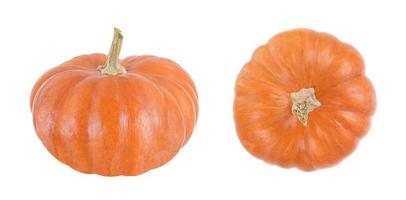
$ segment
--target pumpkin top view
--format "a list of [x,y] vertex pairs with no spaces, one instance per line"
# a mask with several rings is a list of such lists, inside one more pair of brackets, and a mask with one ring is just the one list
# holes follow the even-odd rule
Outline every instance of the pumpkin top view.
[[306,29],[296,29],[280,33],[270,39],[268,43],[257,48],[253,54],[251,60],[243,67],[236,81],[234,105],[234,118],[239,139],[245,148],[253,155],[269,163],[278,165],[286,168],[295,167],[307,171],[328,167],[337,163],[354,150],[359,139],[367,133],[376,105],[375,93],[371,83],[364,73],[364,61],[356,49],[329,34]]
[[74,169],[84,173],[93,173],[106,176],[127,175],[137,175],[164,164],[173,158],[190,137],[198,116],[198,102],[196,88],[191,78],[179,65],[170,60],[153,56],[131,56],[119,61],[119,55],[123,38],[120,30],[115,29],[113,41],[108,56],[100,53],[78,56],[48,71],[37,81],[32,90],[30,103],[36,132],[39,138],[50,153],[56,158]]

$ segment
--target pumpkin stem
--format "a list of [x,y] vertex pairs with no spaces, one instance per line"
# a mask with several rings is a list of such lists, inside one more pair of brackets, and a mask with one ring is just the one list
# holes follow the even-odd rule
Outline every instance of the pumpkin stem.
[[114,35],[110,50],[106,60],[105,64],[101,65],[99,68],[102,74],[113,75],[121,74],[126,73],[126,72],[125,68],[121,65],[119,63],[119,56],[122,44],[123,36],[121,32],[118,28],[114,28]]
[[294,92],[290,94],[290,95],[292,102],[292,114],[298,118],[301,123],[305,126],[307,126],[308,120],[308,114],[315,109],[321,106],[321,103],[316,99],[315,92],[314,88],[303,88],[297,92]]

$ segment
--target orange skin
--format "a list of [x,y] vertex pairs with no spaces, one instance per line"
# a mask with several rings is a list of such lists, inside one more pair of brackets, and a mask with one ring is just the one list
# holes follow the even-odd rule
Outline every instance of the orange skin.
[[104,75],[97,68],[106,61],[106,54],[92,54],[77,57],[54,68],[45,73],[37,82],[32,90],[30,103],[33,116],[34,125],[38,136],[49,152],[56,158],[74,169],[84,173],[93,173],[107,176],[126,175],[137,175],[164,164],[173,158],[190,137],[198,116],[198,102],[196,89],[192,80],[184,70],[174,62],[167,59],[151,56],[132,56],[120,61],[121,65],[125,67],[128,73],[117,75]]
[[[298,29],[280,33],[275,36],[266,44],[256,49],[251,60],[243,67],[236,81],[234,105],[234,118],[238,135],[242,144],[252,155],[269,163],[278,165],[285,168],[296,167],[302,170],[309,171],[334,165],[339,162],[356,148],[357,141],[366,134],[370,126],[371,119],[376,107],[376,99],[373,86],[364,73],[364,63],[361,56],[356,49],[331,35],[306,29]],[[292,103],[290,93],[298,91],[303,88],[314,88],[316,97],[322,105],[310,113],[307,126],[303,125],[291,112]]]

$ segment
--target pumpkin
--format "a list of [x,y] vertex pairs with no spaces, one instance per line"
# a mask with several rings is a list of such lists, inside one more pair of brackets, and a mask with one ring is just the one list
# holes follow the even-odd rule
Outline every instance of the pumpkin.
[[278,165],[285,168],[295,167],[306,171],[310,171],[331,166],[339,162],[356,148],[357,143],[368,131],[376,105],[375,93],[371,83],[364,73],[364,62],[358,51],[353,47],[341,41],[329,34],[306,29],[296,29],[280,33],[270,39],[268,43],[257,48],[253,54],[251,60],[243,67],[236,80],[234,106],[234,119],[238,136],[243,146],[254,156],[268,163]]
[[30,103],[33,116],[33,121],[37,135],[47,149],[54,157],[78,171],[85,173],[93,173],[106,176],[127,175],[137,175],[164,164],[174,157],[181,148],[190,138],[198,116],[198,102],[196,88],[190,76],[177,64],[170,60],[153,56],[131,56],[119,61],[119,55],[123,37],[119,30],[115,29],[112,45],[108,56],[98,53],[94,54],[78,56],[46,72],[36,83],[32,90]]

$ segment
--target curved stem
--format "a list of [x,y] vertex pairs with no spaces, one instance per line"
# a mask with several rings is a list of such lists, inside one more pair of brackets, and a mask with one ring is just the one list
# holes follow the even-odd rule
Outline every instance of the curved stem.
[[123,36],[121,32],[118,28],[114,28],[114,35],[112,43],[110,49],[109,53],[107,56],[106,63],[101,66],[100,70],[102,74],[113,75],[121,74],[126,73],[126,71],[124,67],[119,64],[119,56],[122,44]]

